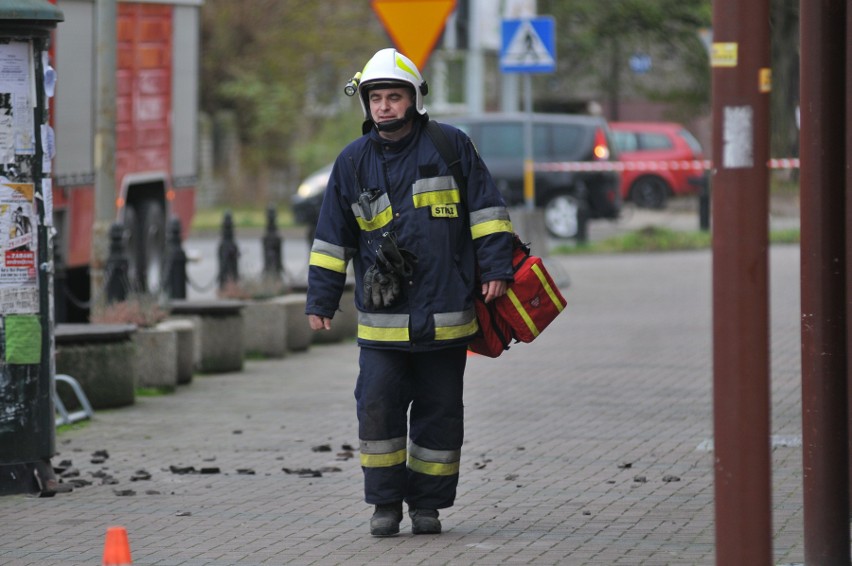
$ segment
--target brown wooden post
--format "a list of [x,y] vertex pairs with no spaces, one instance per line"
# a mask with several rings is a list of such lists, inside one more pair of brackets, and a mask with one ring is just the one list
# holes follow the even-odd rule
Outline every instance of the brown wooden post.
[[801,54],[801,284],[804,527],[805,561],[808,565],[850,564],[849,509],[848,404],[846,334],[846,247],[844,228],[846,209],[844,162],[847,154],[844,148],[847,104],[845,69],[847,6],[846,0],[822,0],[816,3],[802,0],[800,4]]
[[712,201],[713,215],[713,302],[714,420],[716,563],[727,566],[733,564],[772,565],[769,369],[768,216],[769,101],[770,85],[769,0],[714,0],[713,5],[714,42],[711,53],[713,77],[713,148],[714,172]]

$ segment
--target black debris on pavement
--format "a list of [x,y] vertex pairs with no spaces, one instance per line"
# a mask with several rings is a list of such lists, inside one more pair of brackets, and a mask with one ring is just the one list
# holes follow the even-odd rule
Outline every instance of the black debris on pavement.
[[178,511],[175,516],[182,517],[191,516],[192,514],[191,512],[187,511]]
[[662,479],[663,482],[669,483],[674,482],[678,482],[680,481],[680,477],[673,475],[665,475]]
[[172,473],[180,475],[196,473],[196,469],[192,466],[178,466],[172,465],[168,468]]
[[255,470],[247,468],[240,468],[242,469],[237,469],[237,474],[240,475],[255,475]]
[[151,479],[151,474],[145,470],[140,469],[133,474],[130,479],[132,481],[143,481]]
[[322,477],[322,472],[318,470],[314,470],[307,468],[293,469],[285,467],[281,469],[286,473],[291,474],[297,475],[300,477]]
[[331,452],[332,450],[331,446],[328,444],[321,444],[323,445],[319,445],[312,447],[312,451],[315,452]]
[[514,481],[518,479],[518,474],[508,474],[505,478],[506,481]]
[[624,463],[620,463],[618,466],[619,469],[628,469],[632,468],[632,462],[622,462]]
[[322,473],[328,473],[341,472],[342,470],[341,468],[334,466],[325,466],[318,470]]
[[199,471],[200,474],[217,474],[221,473],[221,471],[219,467],[202,467]]
[[159,491],[155,490],[146,490],[145,493],[147,495],[160,495],[161,493]]
[[115,489],[113,491],[116,496],[135,496],[136,492],[134,490],[130,489]]
[[338,461],[345,461],[350,459],[354,457],[354,452],[350,450],[345,450],[341,452],[338,452],[336,456]]
[[341,450],[348,451],[354,451],[355,449],[353,446],[347,443],[341,446]]
[[60,476],[62,478],[71,478],[80,476],[80,470],[75,467],[70,467],[61,473]]
[[647,477],[643,475],[636,475],[638,476],[634,476],[633,481],[637,483],[646,483],[647,481]]

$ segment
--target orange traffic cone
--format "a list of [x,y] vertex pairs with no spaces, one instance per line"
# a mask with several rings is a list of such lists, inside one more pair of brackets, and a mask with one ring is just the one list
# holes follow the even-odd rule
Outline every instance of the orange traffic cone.
[[107,529],[102,566],[117,566],[132,565],[131,555],[126,528],[119,526],[114,526]]

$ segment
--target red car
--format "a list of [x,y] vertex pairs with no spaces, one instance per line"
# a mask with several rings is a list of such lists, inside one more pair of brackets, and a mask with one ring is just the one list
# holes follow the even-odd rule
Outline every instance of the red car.
[[659,209],[665,208],[668,197],[696,193],[701,185],[688,182],[690,178],[695,179],[703,176],[704,170],[695,162],[704,160],[701,144],[682,124],[667,122],[610,122],[620,161],[625,163],[621,178],[621,193],[623,200],[632,202],[639,207]]

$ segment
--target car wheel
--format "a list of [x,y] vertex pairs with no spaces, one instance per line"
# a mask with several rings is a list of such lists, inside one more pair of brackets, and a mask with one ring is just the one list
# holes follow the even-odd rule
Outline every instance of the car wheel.
[[137,265],[143,269],[138,274],[142,289],[151,292],[159,290],[161,285],[162,271],[165,252],[165,215],[161,203],[153,200],[143,201],[140,207],[140,221],[136,223],[140,230],[137,249]]
[[544,207],[544,217],[545,227],[550,235],[557,238],[566,239],[577,237],[584,237],[586,230],[587,213],[586,206],[573,195],[566,193],[558,193],[549,198]]
[[645,176],[636,180],[631,189],[631,199],[639,208],[660,209],[665,208],[667,199],[669,194],[669,187],[667,183],[659,177],[653,176]]
[[131,288],[127,292],[132,292],[137,290],[137,282],[140,278],[140,272],[141,268],[138,262],[138,255],[137,251],[139,234],[137,210],[132,206],[127,206],[124,211],[123,219],[123,223],[125,231],[125,255],[127,259],[127,280]]

